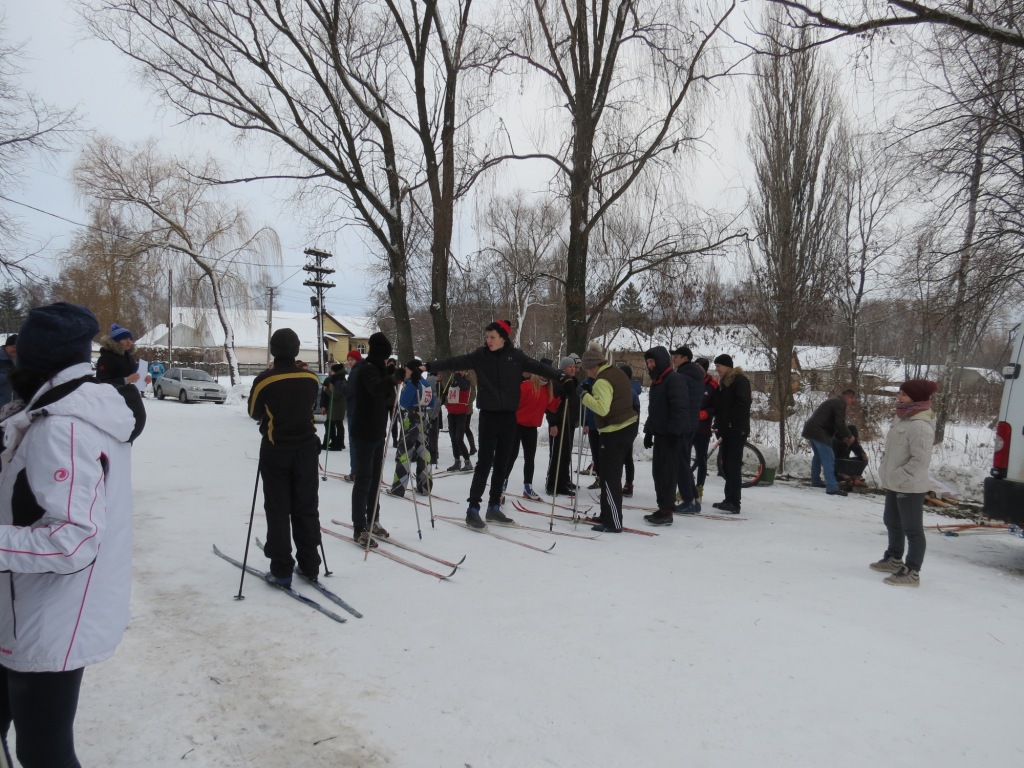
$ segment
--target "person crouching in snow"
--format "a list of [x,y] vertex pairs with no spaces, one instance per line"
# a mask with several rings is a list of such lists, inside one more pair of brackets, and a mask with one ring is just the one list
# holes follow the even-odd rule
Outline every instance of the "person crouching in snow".
[[12,722],[15,727],[18,759],[23,766],[78,766],[73,729],[84,668],[112,657],[129,622],[132,540],[131,440],[141,431],[144,411],[134,412],[116,388],[95,383],[90,363],[92,340],[100,328],[89,309],[64,302],[32,309],[20,331],[17,343],[18,366],[12,373],[12,386],[25,406],[3,421],[5,444],[0,475],[0,719],[0,738],[10,764],[6,737]]
[[514,346],[511,340],[511,326],[508,320],[496,320],[485,327],[485,344],[469,354],[428,362],[422,367],[427,371],[474,370],[477,375],[477,406],[479,410],[479,449],[468,501],[466,524],[474,528],[485,528],[479,512],[484,490],[491,473],[490,487],[486,517],[487,521],[507,524],[515,522],[502,513],[500,499],[515,437],[516,415],[519,405],[521,380],[524,371],[562,382],[566,378],[561,372],[530,357]]
[[[935,382],[921,379],[903,382],[897,395],[896,419],[886,436],[884,452],[879,469],[880,485],[886,491],[883,519],[888,535],[888,545],[882,559],[869,565],[873,570],[891,573],[884,581],[888,585],[918,587],[926,544],[923,526],[924,496],[930,488],[928,471],[935,435],[935,416],[931,408],[931,398],[938,388]],[[906,563],[902,560],[906,546],[907,550]]]

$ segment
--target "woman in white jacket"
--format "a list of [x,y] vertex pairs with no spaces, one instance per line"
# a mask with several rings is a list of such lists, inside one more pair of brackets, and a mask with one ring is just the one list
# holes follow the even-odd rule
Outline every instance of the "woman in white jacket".
[[73,726],[83,668],[112,656],[128,623],[131,570],[131,508],[130,444],[140,420],[115,386],[94,383],[89,362],[92,340],[98,331],[97,321],[87,308],[61,303],[32,310],[17,338],[18,367],[12,374],[13,387],[26,406],[2,422],[5,437],[0,476],[0,736],[7,754],[6,736],[12,722],[17,736],[17,756],[23,768],[79,766],[74,749]]
[[[896,420],[888,432],[880,469],[880,485],[886,492],[883,519],[888,532],[888,546],[881,560],[870,565],[871,569],[891,574],[883,581],[889,585],[917,587],[921,584],[919,575],[926,547],[923,525],[924,496],[930,487],[928,471],[935,434],[935,417],[931,407],[931,397],[938,389],[933,381],[915,379],[903,383],[897,396]],[[906,545],[906,563],[902,559]]]

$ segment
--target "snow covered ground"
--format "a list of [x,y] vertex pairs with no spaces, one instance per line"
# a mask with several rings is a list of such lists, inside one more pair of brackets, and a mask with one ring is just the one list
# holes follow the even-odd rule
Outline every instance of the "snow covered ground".
[[[879,496],[833,498],[811,488],[780,484],[745,491],[743,521],[683,518],[654,538],[625,534],[592,541],[513,531],[508,534],[537,545],[558,541],[553,553],[542,554],[440,522],[432,529],[426,509],[417,524],[412,504],[384,497],[382,521],[394,537],[452,559],[468,556],[454,577],[445,583],[325,536],[330,586],[366,615],[339,625],[249,576],[237,602],[240,571],[212,554],[212,543],[241,558],[253,494],[259,436],[238,398],[223,406],[147,401],[150,422],[134,448],[135,528],[133,619],[115,659],[86,671],[78,720],[78,750],[84,766],[203,766],[259,768],[369,766],[420,768],[691,766],[1009,766],[1024,762],[1019,730],[1024,632],[1024,541],[1007,534],[931,535],[920,590],[888,587],[868,566],[886,547]],[[321,485],[321,519],[348,519],[351,486],[333,478]],[[468,487],[469,475],[437,479],[437,492],[461,501]],[[634,504],[654,505],[648,464],[640,462]],[[465,505],[435,502],[437,514],[462,515]],[[720,480],[712,478],[705,493],[708,504],[721,498]],[[328,468],[346,471],[348,454],[331,453]],[[627,510],[627,525],[642,527],[641,511]],[[267,560],[253,547],[249,560],[263,569]],[[545,520],[511,512],[521,523],[544,524]],[[260,497],[254,532],[264,537]],[[451,453],[442,434],[442,466]]]

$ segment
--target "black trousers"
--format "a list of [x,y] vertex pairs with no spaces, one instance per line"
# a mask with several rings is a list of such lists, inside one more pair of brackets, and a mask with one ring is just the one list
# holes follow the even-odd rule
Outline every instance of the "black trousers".
[[454,459],[457,461],[463,459],[468,461],[470,455],[465,441],[469,420],[469,414],[448,414],[448,425]]
[[742,435],[724,435],[719,449],[722,459],[722,464],[725,481],[725,501],[730,502],[739,507],[741,503],[743,448],[747,439]]
[[510,479],[512,470],[519,455],[520,447],[522,447],[524,459],[523,470],[523,476],[524,484],[532,485],[535,471],[535,460],[538,438],[538,428],[525,426],[517,424],[515,438],[511,457],[507,468],[506,477]]
[[599,433],[599,446],[598,450],[601,469],[600,516],[601,523],[611,530],[620,530],[623,526],[622,501],[622,474],[627,454],[631,453],[633,442],[638,433],[639,423],[635,422],[622,429],[610,432]]
[[355,479],[351,500],[351,518],[356,537],[369,527],[370,520],[375,510],[379,522],[379,491],[382,473],[385,445],[385,437],[383,436],[376,441],[350,439],[354,462]]
[[8,762],[12,765],[7,744],[7,735],[12,722],[17,736],[17,758],[23,768],[81,768],[75,752],[73,730],[84,668],[60,672],[17,672],[0,667],[0,736]]
[[329,420],[324,422],[325,431],[323,447],[329,450],[340,450],[344,448],[345,442],[345,420]]
[[691,457],[694,437],[694,433],[685,433],[679,436],[679,446],[678,450],[679,458],[677,483],[683,504],[693,502],[696,496],[694,479],[691,467]]
[[655,434],[652,459],[652,474],[659,511],[673,511],[675,506],[675,497],[679,459],[679,440],[676,435],[662,434]]
[[[568,490],[574,472],[573,453],[575,430],[567,426],[563,436],[561,431],[557,437],[549,438],[549,465],[546,478],[545,488],[548,494],[555,492],[564,493]],[[553,487],[557,471],[557,489]],[[557,426],[561,430],[561,424]]]
[[488,480],[488,474],[491,474],[488,505],[495,505],[499,503],[514,442],[517,423],[515,411],[480,411],[479,424],[478,459],[474,472],[468,501],[471,506],[479,507],[483,497],[483,492]]
[[924,493],[900,493],[886,490],[883,519],[888,535],[888,547],[885,554],[893,558],[902,558],[905,543],[907,547],[906,567],[920,572],[926,549],[926,539],[923,528]]
[[[314,578],[319,574],[320,557],[317,550],[321,540],[318,504],[319,482],[318,459],[320,444],[314,435],[297,444],[275,445],[264,439],[260,452],[260,471],[263,482],[264,506],[267,524],[267,538],[263,553],[271,560],[270,573],[281,578],[290,576],[297,560],[303,574]],[[295,543],[296,559],[292,558],[291,541]]]

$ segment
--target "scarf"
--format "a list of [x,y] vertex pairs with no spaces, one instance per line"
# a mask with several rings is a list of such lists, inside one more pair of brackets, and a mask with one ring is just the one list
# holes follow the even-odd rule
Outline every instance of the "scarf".
[[670,365],[665,369],[664,369],[656,379],[652,379],[651,385],[653,386],[661,383],[669,373],[670,373],[675,369]]
[[931,409],[931,400],[918,401],[907,403],[896,403],[896,414],[899,419],[907,419],[915,415]]

